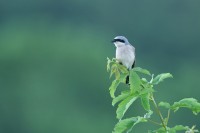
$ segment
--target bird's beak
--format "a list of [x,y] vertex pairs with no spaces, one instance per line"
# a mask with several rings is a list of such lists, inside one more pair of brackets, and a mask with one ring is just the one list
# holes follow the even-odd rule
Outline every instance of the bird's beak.
[[115,39],[111,41],[113,44],[116,40]]

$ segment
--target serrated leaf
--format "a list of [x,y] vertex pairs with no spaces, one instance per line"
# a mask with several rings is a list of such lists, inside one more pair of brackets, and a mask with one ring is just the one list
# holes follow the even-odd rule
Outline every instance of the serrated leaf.
[[131,105],[138,97],[139,96],[131,95],[129,96],[119,103],[118,107],[116,112],[117,116],[118,119],[122,119],[122,118],[128,109]]
[[117,70],[117,65],[116,64],[112,64],[111,68],[110,77],[111,78],[113,74],[115,74]]
[[176,125],[176,126],[170,129],[169,132],[170,133],[176,133],[178,131],[185,131],[189,129],[189,127],[187,126],[180,125]]
[[[153,131],[153,133],[169,133],[167,132],[166,131],[164,127],[162,127],[158,129]],[[168,129],[169,129],[169,128],[168,127]]]
[[176,111],[180,108],[186,108],[190,109],[196,116],[200,111],[200,104],[196,99],[192,98],[185,98],[179,101],[180,102],[175,102],[171,107],[172,110]]
[[141,81],[139,75],[138,77],[137,73],[132,70],[130,72],[130,82],[129,80],[130,84],[130,87],[131,91],[135,92],[140,90]]
[[137,67],[133,68],[134,71],[142,73],[147,75],[151,75],[149,71],[145,69],[143,69],[139,67]]
[[119,78],[120,79],[116,79],[114,80],[109,88],[111,97],[114,98],[115,98],[115,92],[117,88],[121,82],[124,83],[125,83],[126,78],[127,74],[121,74]]
[[118,63],[117,62],[119,61],[115,58],[112,58],[112,62]]
[[125,119],[120,121],[116,124],[113,132],[111,133],[122,133],[126,132],[126,133],[130,132],[135,125],[142,122],[147,122],[147,120],[142,117],[137,116],[139,117],[134,117]]
[[145,78],[142,78],[141,81],[143,88],[152,88],[154,86],[152,84],[148,82]]
[[110,79],[114,73],[115,77],[115,79],[120,79],[121,75],[121,74],[128,75],[129,72],[128,71],[126,67],[120,64],[115,60],[113,59],[112,61],[108,60],[107,68],[109,68],[110,72]]
[[162,73],[164,74],[160,74],[155,77],[152,82],[152,84],[156,84],[155,85],[160,83],[161,82],[165,79],[168,78],[172,78],[173,76],[169,73]]
[[187,126],[178,125],[172,128],[167,127],[167,132],[164,127],[162,127],[158,129],[153,131],[153,133],[177,133],[177,131],[183,131],[184,130],[185,131],[189,129]]
[[115,98],[115,92],[120,82],[120,80],[116,80],[118,79],[114,80],[109,88],[111,97],[114,98]]
[[124,99],[130,95],[130,91],[125,91],[123,92],[118,96],[113,99],[112,104],[113,106],[117,103]]
[[160,102],[158,105],[158,106],[163,107],[169,109],[170,108],[170,104],[166,102]]
[[143,107],[146,111],[150,111],[150,109],[149,96],[150,96],[149,93],[145,93],[147,94],[144,94],[140,96],[142,105]]
[[125,83],[127,75],[129,74],[127,73],[121,73],[120,76],[120,82]]
[[120,78],[120,73],[118,69],[116,69],[115,74],[115,78],[118,79]]
[[120,121],[116,124],[113,132],[111,133],[121,133],[126,132],[132,129],[132,128],[134,124],[137,119],[138,118],[133,117],[131,118],[125,119]]
[[142,91],[140,91],[139,95],[142,95],[147,93],[151,93],[155,91],[153,88],[147,88],[143,89]]
[[124,66],[120,64],[118,66],[119,70],[123,73],[127,73],[128,75],[128,69]]

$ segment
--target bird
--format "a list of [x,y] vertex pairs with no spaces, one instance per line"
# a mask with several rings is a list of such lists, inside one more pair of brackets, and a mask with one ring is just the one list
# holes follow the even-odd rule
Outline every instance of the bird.
[[[112,41],[113,45],[114,44],[116,48],[116,58],[119,63],[126,67],[129,71],[133,68],[134,68],[135,64],[135,48],[131,45],[126,37],[122,36],[116,36]],[[129,84],[129,76],[127,76],[126,79],[126,84]]]

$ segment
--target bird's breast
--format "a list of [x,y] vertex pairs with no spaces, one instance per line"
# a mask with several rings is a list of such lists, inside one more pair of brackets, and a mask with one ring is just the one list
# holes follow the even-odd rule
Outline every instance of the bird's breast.
[[129,69],[131,69],[132,66],[135,60],[135,55],[134,50],[128,47],[118,47],[116,50],[116,59]]

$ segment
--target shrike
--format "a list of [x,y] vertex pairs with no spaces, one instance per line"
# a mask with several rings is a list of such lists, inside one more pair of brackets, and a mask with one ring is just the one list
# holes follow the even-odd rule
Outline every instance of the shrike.
[[[116,58],[119,62],[120,63],[125,66],[128,70],[130,70],[134,67],[135,63],[135,48],[131,45],[126,37],[122,36],[117,36],[117,38],[116,36],[112,42],[115,44],[116,48]],[[126,83],[130,82],[129,81],[129,77],[127,77]]]

